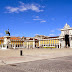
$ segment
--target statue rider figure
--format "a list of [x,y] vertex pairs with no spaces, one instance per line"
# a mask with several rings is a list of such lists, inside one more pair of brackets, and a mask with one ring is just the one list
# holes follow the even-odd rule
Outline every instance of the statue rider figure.
[[6,34],[8,34],[10,36],[9,28],[6,32],[5,30]]

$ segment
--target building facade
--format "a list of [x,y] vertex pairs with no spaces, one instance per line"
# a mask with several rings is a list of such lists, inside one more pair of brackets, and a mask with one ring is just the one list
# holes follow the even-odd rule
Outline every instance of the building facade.
[[0,37],[0,47],[1,49],[14,48],[14,49],[17,48],[63,48],[68,47],[72,48],[72,27],[71,27],[66,23],[63,29],[61,29],[61,32],[60,36],[52,37],[41,35],[37,35],[34,37],[23,37],[25,36],[21,37],[14,37],[8,36]]
[[72,27],[70,27],[66,22],[66,24],[62,30],[61,28],[61,35],[59,37],[61,45],[61,48],[68,47],[72,48]]

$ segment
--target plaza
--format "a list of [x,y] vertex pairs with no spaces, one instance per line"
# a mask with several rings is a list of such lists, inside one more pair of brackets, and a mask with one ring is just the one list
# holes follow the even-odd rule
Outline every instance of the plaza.
[[72,1],[70,0],[0,0],[0,72],[72,72]]
[[[54,49],[41,48],[37,49],[36,48],[34,49],[9,49],[5,50],[1,49],[0,52],[0,65],[5,65],[18,63],[27,62],[39,60],[48,59],[56,58],[61,57],[68,56],[72,56],[72,48],[68,48],[56,49],[58,48]],[[21,57],[20,53],[20,50],[22,50],[23,54]]]
[[52,59],[48,59],[42,60],[32,61],[24,63],[11,64],[2,66],[0,66],[0,72],[72,72],[72,60],[71,62],[72,56],[67,56],[65,57],[56,58]]
[[[1,49],[0,52],[0,72],[71,72],[72,70],[72,60],[71,62],[72,56],[72,48],[66,48],[56,49],[58,48],[54,49],[41,48],[37,49],[36,48],[34,49],[9,49],[5,50]],[[20,50],[24,51],[23,52],[23,56],[20,56]]]

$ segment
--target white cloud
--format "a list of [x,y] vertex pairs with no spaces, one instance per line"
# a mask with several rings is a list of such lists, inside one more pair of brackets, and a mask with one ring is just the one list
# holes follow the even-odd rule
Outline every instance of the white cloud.
[[44,20],[41,21],[42,23],[47,21]]
[[29,10],[31,10],[37,12],[42,12],[44,10],[40,8],[44,8],[43,7],[37,4],[24,4],[24,3],[20,1],[19,4],[20,2],[20,6],[16,7],[13,7],[9,6],[5,7],[7,11],[7,13],[12,13],[16,12],[14,13],[23,12]]
[[34,35],[38,35],[40,34],[36,34]]
[[22,5],[24,5],[24,3],[20,1],[18,2]]
[[36,17],[32,20],[43,20],[39,18],[39,16],[34,16]]
[[16,8],[12,7],[9,6],[5,8],[8,10],[8,13],[13,13],[14,12],[18,13],[18,9],[20,8],[14,7]]
[[56,29],[59,31],[61,31],[61,29],[59,28]]
[[49,34],[49,36],[55,36],[55,34]]
[[34,16],[36,17],[32,20],[40,21],[40,23],[46,22],[46,21],[42,19],[38,16]]
[[43,20],[41,19],[32,19],[35,20]]

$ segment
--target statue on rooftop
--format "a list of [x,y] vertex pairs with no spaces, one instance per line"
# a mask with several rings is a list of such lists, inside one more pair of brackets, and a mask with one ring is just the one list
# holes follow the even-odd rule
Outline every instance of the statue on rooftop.
[[4,32],[10,36],[10,34],[9,29],[6,31]]

